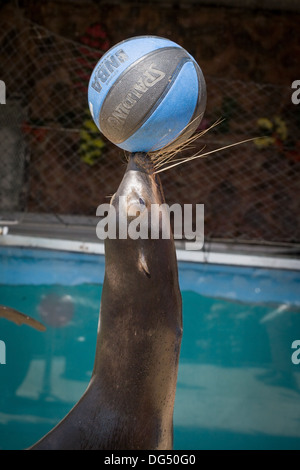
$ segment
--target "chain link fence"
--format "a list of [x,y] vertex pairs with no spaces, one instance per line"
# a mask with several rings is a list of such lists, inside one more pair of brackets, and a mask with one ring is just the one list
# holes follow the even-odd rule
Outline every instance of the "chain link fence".
[[[6,104],[0,107],[0,215],[3,219],[10,212],[24,212],[43,214],[95,216],[97,207],[115,192],[123,175],[125,167],[124,152],[109,142],[101,135],[92,121],[87,105],[87,87],[90,74],[100,57],[110,46],[99,26],[93,24],[79,42],[70,41],[21,17],[0,24],[0,77],[6,84]],[[197,159],[160,174],[167,203],[203,203],[205,207],[205,238],[263,243],[299,243],[299,171],[300,163],[299,108],[291,103],[291,88],[264,84],[240,82],[206,76],[208,95],[207,109],[200,130],[210,127],[219,117],[225,120],[193,143],[193,148],[186,150],[183,156],[193,155],[205,145],[205,153],[253,137],[263,138],[212,153],[205,158]]]

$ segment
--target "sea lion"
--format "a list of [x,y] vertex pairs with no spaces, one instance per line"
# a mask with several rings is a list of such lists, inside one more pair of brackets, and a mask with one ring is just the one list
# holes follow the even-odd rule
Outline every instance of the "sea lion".
[[[100,449],[104,450],[173,449],[173,413],[182,330],[182,306],[174,241],[172,236],[168,239],[156,239],[106,238],[105,243],[105,274],[101,302],[95,360],[91,380],[83,396],[64,419],[30,449]],[[134,217],[128,214],[135,207],[149,209],[152,204],[164,204],[164,197],[162,187],[151,160],[144,153],[130,154],[125,174],[111,204],[117,215],[132,221]],[[150,211],[144,211],[148,218]]]
[[29,316],[22,313],[15,309],[6,306],[0,305],[0,317],[4,318],[15,323],[15,324],[20,325],[25,324],[40,331],[45,331],[46,327],[40,322],[34,319]]

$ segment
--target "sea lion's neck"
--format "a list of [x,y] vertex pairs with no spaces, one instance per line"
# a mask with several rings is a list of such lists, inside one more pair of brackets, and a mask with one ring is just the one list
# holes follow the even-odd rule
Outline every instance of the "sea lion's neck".
[[[178,364],[182,332],[181,297],[178,284],[176,259],[172,240],[146,240],[144,250],[149,269],[149,275],[132,264],[137,262],[135,256],[137,250],[131,251],[131,242],[128,243],[126,255],[123,250],[118,256],[113,249],[119,249],[119,243],[109,246],[107,259],[108,263],[103,286],[96,354],[92,381],[99,391],[103,403],[110,403],[110,407],[122,422],[135,422],[137,435],[143,436],[145,448],[172,448],[172,436],[173,416]],[[132,256],[131,264],[120,262],[122,256]],[[153,255],[149,260],[149,247]],[[162,264],[164,269],[158,269]]]
[[[107,362],[109,357],[115,357],[120,361],[127,355],[126,362],[122,368],[116,363],[117,374],[127,374],[126,369],[134,364],[138,365],[142,354],[151,355],[151,350],[161,351],[161,345],[170,341],[175,346],[181,338],[182,321],[181,316],[181,298],[178,284],[177,263],[173,240],[160,240],[132,240],[109,240],[106,244],[106,268],[101,301],[96,357],[94,371],[95,376],[102,376],[103,368],[107,369]],[[174,362],[172,348],[170,348],[170,359],[164,353],[164,360]],[[128,354],[132,354],[132,360],[128,361]],[[115,374],[111,374],[111,380],[115,380]]]

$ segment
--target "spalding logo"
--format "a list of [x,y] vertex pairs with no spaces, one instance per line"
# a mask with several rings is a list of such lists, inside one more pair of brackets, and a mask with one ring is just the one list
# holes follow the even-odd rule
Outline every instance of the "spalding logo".
[[97,68],[95,72],[94,79],[91,85],[98,94],[102,89],[100,82],[105,83],[112,73],[119,67],[121,63],[123,63],[129,59],[128,55],[124,51],[123,49],[120,49],[108,58]]
[[146,93],[148,89],[152,87],[158,82],[164,78],[166,74],[163,72],[157,69],[153,62],[146,71],[142,75],[136,83],[128,93],[125,98],[115,109],[112,114],[107,120],[110,126],[117,130],[121,130],[125,122],[130,111],[133,107],[138,101],[141,96]]

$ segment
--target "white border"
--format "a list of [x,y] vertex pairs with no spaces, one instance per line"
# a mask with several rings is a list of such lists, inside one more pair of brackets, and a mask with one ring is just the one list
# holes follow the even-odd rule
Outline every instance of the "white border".
[[300,260],[273,256],[261,256],[249,254],[226,253],[212,252],[214,251],[207,252],[199,251],[199,252],[176,249],[178,261],[205,263],[226,265],[243,266],[267,268],[294,270],[300,270]]
[[33,237],[17,235],[7,235],[0,238],[0,246],[11,246],[20,247],[35,248],[48,249],[62,251],[82,252],[86,253],[95,254],[104,254],[104,244],[102,243],[83,242],[83,241],[61,239],[51,238]]
[[[242,266],[294,270],[300,270],[300,259],[291,258],[279,256],[270,256],[250,254],[242,254],[229,252],[225,252],[186,250],[176,248],[177,261],[197,263],[205,263],[227,265]],[[9,246],[35,248],[55,250],[63,251],[80,252],[91,254],[105,254],[104,243],[85,242],[78,240],[69,240],[53,238],[33,237],[18,235],[4,235],[0,237],[0,246]]]

